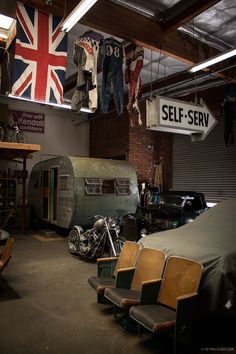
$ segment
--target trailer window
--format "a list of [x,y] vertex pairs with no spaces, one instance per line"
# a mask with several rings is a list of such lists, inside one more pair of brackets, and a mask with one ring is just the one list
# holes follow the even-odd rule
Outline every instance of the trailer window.
[[59,178],[59,188],[62,189],[69,189],[69,177],[71,176],[67,175],[60,175]]
[[101,195],[102,193],[102,180],[97,178],[85,178],[85,188],[86,194],[91,195]]
[[126,178],[118,178],[115,180],[116,184],[116,193],[118,194],[129,195],[130,193],[130,180]]
[[127,178],[104,179],[95,178],[85,178],[85,188],[86,194],[91,195],[99,195],[110,194],[125,195],[129,195],[130,193],[130,180]]
[[102,193],[105,194],[115,194],[115,183],[114,179],[104,179],[106,180],[102,180]]

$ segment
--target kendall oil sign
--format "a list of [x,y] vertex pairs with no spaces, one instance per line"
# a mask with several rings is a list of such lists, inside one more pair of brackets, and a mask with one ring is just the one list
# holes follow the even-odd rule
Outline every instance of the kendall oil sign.
[[20,129],[24,131],[35,132],[40,133],[44,133],[45,127],[45,118],[44,114],[40,113],[28,112],[23,111],[9,110],[8,113],[8,121],[11,126],[15,124],[17,124]]

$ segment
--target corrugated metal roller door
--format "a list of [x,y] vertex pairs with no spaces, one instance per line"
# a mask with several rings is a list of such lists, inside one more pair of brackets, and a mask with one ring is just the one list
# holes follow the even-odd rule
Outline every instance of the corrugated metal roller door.
[[[224,142],[224,119],[220,117],[217,124],[204,141],[192,143],[190,137],[185,135],[175,134],[173,137],[173,190],[190,190],[202,192],[205,194],[207,201],[217,202],[232,197],[236,197],[236,144],[226,148]],[[236,141],[236,128],[234,125],[234,129],[235,143]]]

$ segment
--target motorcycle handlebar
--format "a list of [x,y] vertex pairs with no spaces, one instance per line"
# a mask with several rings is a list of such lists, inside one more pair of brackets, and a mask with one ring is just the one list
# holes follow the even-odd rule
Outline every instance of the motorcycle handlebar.
[[105,217],[101,215],[95,215],[88,218],[91,219],[96,219],[100,218],[105,219]]
[[98,215],[91,216],[87,219],[100,219],[98,218],[105,219],[118,219],[116,220],[121,221],[121,219],[117,217],[112,217],[114,218],[110,217],[105,217],[101,215],[98,214]]

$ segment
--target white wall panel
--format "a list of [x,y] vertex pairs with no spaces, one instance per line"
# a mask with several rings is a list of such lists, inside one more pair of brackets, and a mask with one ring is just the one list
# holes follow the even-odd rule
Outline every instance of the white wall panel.
[[[41,113],[45,113],[45,132],[44,134],[32,132],[24,132],[27,139],[27,143],[35,144],[39,144],[41,148],[40,152],[34,153],[32,154],[32,158],[27,159],[27,170],[29,175],[33,166],[39,161],[51,158],[59,155],[78,156],[89,156],[89,124],[85,123],[77,125],[78,121],[83,121],[85,117],[67,110],[61,110],[53,108],[49,106],[26,102],[14,99],[10,99],[0,98],[0,103],[8,104],[8,109],[30,112]],[[1,155],[0,157],[0,169],[3,171],[9,168],[11,171],[18,170],[22,170],[22,164],[14,162],[5,161],[1,161]],[[20,204],[21,196],[21,188],[17,188],[19,189],[17,198]]]

